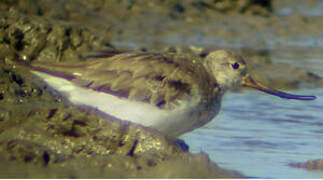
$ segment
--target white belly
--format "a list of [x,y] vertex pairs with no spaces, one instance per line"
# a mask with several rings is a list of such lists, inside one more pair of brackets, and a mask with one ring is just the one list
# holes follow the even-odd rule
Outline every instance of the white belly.
[[109,94],[77,86],[76,86],[70,81],[44,73],[36,71],[31,72],[42,78],[45,82],[58,91],[66,96],[69,101],[77,105],[85,105],[99,110],[120,120],[125,120],[146,126],[155,128],[168,135],[176,136],[193,129],[196,124],[200,124],[199,121],[204,121],[196,114],[201,114],[199,106],[199,97],[196,98],[188,102],[182,101],[175,109],[171,110],[161,109],[153,105],[143,102],[130,100],[126,98],[122,98]]

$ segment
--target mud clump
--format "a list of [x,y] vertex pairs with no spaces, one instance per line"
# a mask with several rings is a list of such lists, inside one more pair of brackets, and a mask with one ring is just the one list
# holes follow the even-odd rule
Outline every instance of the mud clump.
[[237,173],[223,170],[219,168],[204,155],[192,155],[184,150],[177,144],[176,140],[168,139],[156,131],[136,125],[105,118],[94,110],[71,106],[58,94],[49,90],[46,84],[39,83],[27,74],[23,74],[24,70],[5,63],[1,61],[0,76],[0,91],[2,95],[0,102],[0,139],[1,177],[12,178],[103,178],[154,177],[238,177]]
[[[15,0],[11,1],[6,1],[2,3],[2,9],[7,10],[13,7],[26,14],[41,16],[45,16],[59,19],[70,20],[82,14],[84,15],[93,12],[99,13],[108,12],[112,16],[118,17],[118,15],[122,15],[124,17],[130,14],[134,15],[150,11],[159,12],[163,12],[167,15],[175,18],[181,16],[181,14],[187,16],[204,16],[210,13],[235,13],[260,15],[264,16],[269,15],[273,11],[272,2],[271,0],[228,0],[224,1],[202,0],[189,0],[185,1],[175,0],[160,0],[156,1],[142,0],[138,1],[134,0],[118,1],[106,1],[102,0],[92,1],[87,0],[83,1],[78,0],[74,1],[55,0],[50,2],[43,0],[28,0],[24,1]],[[76,12],[79,10],[84,10],[87,12]]]
[[77,59],[80,54],[78,53],[94,49],[111,49],[112,47],[108,42],[108,40],[98,34],[94,33],[91,29],[84,27],[74,26],[63,22],[57,21],[54,22],[49,19],[33,16],[29,17],[11,8],[9,12],[0,12],[0,45],[1,51],[0,58],[9,61],[19,59],[26,62],[34,60],[47,61],[61,61]]
[[90,28],[34,15],[26,15],[12,8],[0,13],[0,149],[0,177],[5,178],[134,178],[140,177],[171,178],[177,177],[188,178],[210,178],[241,177],[238,173],[222,169],[208,159],[207,155],[203,154],[192,155],[178,143],[176,139],[167,138],[154,130],[130,123],[117,121],[100,115],[96,110],[72,106],[58,93],[50,89],[47,85],[36,79],[29,73],[28,64],[32,61],[46,61],[50,62],[79,61],[83,53],[96,49],[102,50],[115,48],[109,44],[109,39],[103,35]]
[[291,163],[288,165],[291,167],[298,168],[302,168],[308,170],[323,170],[323,161],[322,159],[319,159],[315,160],[308,160],[307,162]]

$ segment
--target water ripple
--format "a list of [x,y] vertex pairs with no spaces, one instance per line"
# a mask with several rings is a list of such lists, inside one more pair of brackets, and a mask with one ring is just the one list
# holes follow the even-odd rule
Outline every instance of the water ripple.
[[[223,102],[223,108],[219,116],[213,121],[204,127],[182,137],[191,147],[191,152],[198,152],[202,150],[209,153],[210,157],[223,167],[232,168],[240,171],[248,176],[266,178],[270,177],[275,178],[317,178],[322,177],[323,173],[315,173],[296,168],[289,167],[288,164],[292,162],[304,162],[308,160],[322,158],[323,154],[323,143],[322,139],[323,135],[323,102],[318,100],[310,102],[298,101],[286,101],[276,98],[253,92],[247,92],[243,93],[231,93],[224,97]],[[323,98],[323,93],[322,89],[308,91],[296,92],[302,94],[314,94]]]

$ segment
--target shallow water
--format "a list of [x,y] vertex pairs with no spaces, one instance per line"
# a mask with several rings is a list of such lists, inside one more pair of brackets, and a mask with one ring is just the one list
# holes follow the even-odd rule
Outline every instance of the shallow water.
[[[311,90],[305,90],[291,91],[296,94],[315,95],[318,97],[315,101],[302,101],[286,100],[264,94],[260,92],[252,91],[246,91],[242,93],[229,93],[223,98],[222,110],[215,120],[203,127],[181,137],[190,145],[191,152],[198,152],[203,151],[208,153],[211,159],[223,167],[237,170],[250,177],[273,178],[323,178],[323,171],[310,171],[297,168],[289,167],[288,164],[294,162],[305,162],[308,160],[319,159],[323,159],[323,100],[323,89],[313,89]],[[287,49],[275,50],[270,51],[270,58],[275,63],[284,63],[313,72],[322,77],[323,75],[323,52],[319,49],[307,48]]]
[[[209,153],[211,159],[222,167],[237,170],[249,177],[272,178],[323,178],[323,171],[310,171],[297,168],[289,167],[288,164],[294,162],[305,162],[308,160],[319,159],[323,159],[323,100],[323,89],[293,91],[297,94],[315,95],[319,98],[314,101],[301,101],[285,100],[258,92],[252,91],[241,93],[229,93],[224,97],[222,110],[215,120],[204,127],[194,131],[181,137],[190,147],[190,151],[194,153],[202,151]],[[298,68],[303,69],[323,77],[323,66],[322,35],[320,38],[314,37],[305,38],[305,41],[301,38],[293,44],[292,41],[288,41],[286,45],[291,45],[278,49],[272,49],[276,44],[271,42],[280,38],[269,38],[268,42],[273,46],[267,46],[270,52],[270,57],[273,63],[286,63]],[[194,42],[200,42],[196,45],[208,46],[210,45],[198,36],[194,36],[190,38],[198,38],[191,41],[195,46]],[[169,44],[181,42],[181,38],[175,35],[170,38],[163,38],[173,40]],[[303,87],[309,88],[314,88],[314,84],[308,84],[304,83]],[[237,42],[233,42],[233,47],[241,45]],[[185,41],[190,42],[189,38]]]
[[[237,170],[250,177],[273,178],[323,178],[323,171],[309,171],[302,169],[289,167],[288,164],[294,162],[304,162],[308,160],[323,158],[323,100],[323,88],[311,90],[295,91],[293,93],[315,95],[319,98],[315,101],[301,101],[285,100],[253,91],[247,91],[243,93],[228,93],[223,100],[222,112],[214,120],[204,127],[196,130],[181,137],[191,147],[190,152],[198,152],[203,151],[208,153],[211,159],[222,167]],[[211,47],[265,49],[270,51],[270,57],[273,63],[286,63],[298,68],[303,69],[323,77],[323,36],[322,31],[314,29],[310,34],[305,32],[280,34],[276,29],[270,26],[262,31],[256,28],[254,29],[244,24],[240,26],[229,26],[220,20],[211,22],[191,25],[178,22],[164,24],[163,33],[153,37],[148,33],[139,32],[146,35],[144,37],[138,36],[128,38],[127,41],[121,41],[116,35],[112,39],[112,43],[120,47],[124,46],[128,47],[147,46],[150,41],[155,45],[170,45]],[[297,15],[304,16],[322,16],[323,1],[315,0],[314,6],[306,6],[302,3],[287,4],[275,13],[279,16]],[[221,27],[227,27],[232,36],[217,36],[218,29],[222,31]],[[286,21],[276,22],[277,27],[290,27],[295,26]],[[303,87],[314,89],[314,85],[304,83]],[[244,32],[243,36],[235,36],[236,32]],[[233,24],[239,24],[240,19],[232,20]],[[306,0],[298,0],[301,2]]]
[[260,92],[250,91],[242,93],[229,93],[224,97],[222,109],[221,113],[211,122],[203,127],[181,137],[190,145],[190,152],[196,152],[204,151],[208,153],[211,159],[218,163],[221,167],[233,169],[237,170],[250,177],[273,178],[323,178],[323,171],[309,171],[301,169],[289,167],[287,163],[296,162],[303,162],[314,159],[323,158],[323,110],[323,100],[323,89],[317,89],[316,90],[298,91],[294,91],[294,93],[303,94],[315,94],[319,98],[315,101],[300,101],[286,100],[266,95]]
[[[291,91],[296,94],[315,95],[318,97],[315,101],[302,101],[286,100],[264,94],[260,92],[252,91],[246,91],[242,93],[227,93],[223,100],[222,110],[215,120],[203,127],[181,137],[191,146],[191,152],[198,152],[203,151],[208,153],[211,159],[223,167],[237,170],[250,177],[273,178],[323,178],[323,171],[310,171],[302,169],[289,167],[288,164],[292,162],[306,162],[307,160],[322,159],[323,155],[323,89],[306,90]],[[271,60],[275,63],[286,63],[298,68],[304,69],[315,73],[322,77],[323,75],[323,54],[320,49],[306,48],[300,48],[296,49],[287,49],[270,51]]]

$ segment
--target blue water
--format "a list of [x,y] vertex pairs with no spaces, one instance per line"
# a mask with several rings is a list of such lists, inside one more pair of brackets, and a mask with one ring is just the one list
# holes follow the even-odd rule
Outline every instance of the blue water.
[[[304,162],[315,159],[323,159],[323,89],[313,89],[311,90],[291,91],[296,94],[315,95],[318,97],[315,101],[304,101],[286,100],[255,91],[246,91],[242,93],[227,93],[223,100],[222,110],[218,116],[210,123],[203,127],[181,137],[189,144],[192,153],[203,151],[208,153],[211,159],[222,167],[237,170],[248,176],[266,178],[323,178],[323,171],[310,171],[297,168],[289,167],[288,164],[294,162]],[[273,63],[282,63],[291,65],[291,66],[313,72],[322,77],[323,77],[323,51],[319,48],[304,48],[292,49],[284,48],[270,51],[270,58]],[[310,84],[306,84],[307,88],[311,88]]]
[[[258,92],[248,91],[241,93],[229,93],[224,97],[221,112],[215,119],[204,127],[198,129],[181,137],[190,147],[190,151],[194,153],[202,151],[208,153],[211,159],[222,167],[237,170],[250,177],[271,178],[323,178],[323,171],[312,171],[288,166],[289,163],[298,162],[304,162],[315,159],[323,159],[323,89],[293,91],[297,94],[306,94],[319,96],[316,101],[301,101],[285,100]],[[226,27],[226,23],[219,20],[213,22],[203,23],[199,26],[176,22],[164,24],[163,34],[155,37],[145,32],[145,38],[157,45],[170,45],[233,48],[246,48],[270,50],[270,58],[273,63],[286,63],[293,66],[316,74],[323,77],[323,31],[318,28],[309,33],[304,32],[281,35],[271,26],[263,31],[248,28],[248,24],[242,19],[241,26],[228,26],[230,32],[241,31],[252,34],[253,39],[248,36],[236,37],[232,35],[227,37],[217,36],[218,28]],[[322,16],[323,1],[317,0],[311,5],[304,5],[305,0],[297,0],[301,3],[288,4],[278,10],[275,15],[282,16],[294,15],[309,16]],[[146,46],[146,42],[139,36],[130,38],[125,42],[116,38],[111,40],[115,45],[129,47]],[[276,27],[282,27],[286,25],[293,26],[290,22],[282,20]],[[309,88],[317,88],[314,84],[303,82],[303,86]],[[232,19],[232,24],[239,24],[240,19]],[[212,32],[212,36],[207,35]]]
[[288,164],[292,162],[304,162],[308,160],[323,158],[323,89],[315,89],[317,90],[297,91],[292,92],[299,94],[313,94],[319,97],[316,101],[301,101],[285,100],[254,91],[250,91],[242,93],[229,93],[224,97],[222,109],[221,113],[211,122],[205,126],[181,137],[188,143],[193,153],[203,151],[208,153],[211,159],[224,168],[228,168],[241,171],[245,176],[267,178],[323,178],[323,171],[309,171],[297,168],[288,167]]

